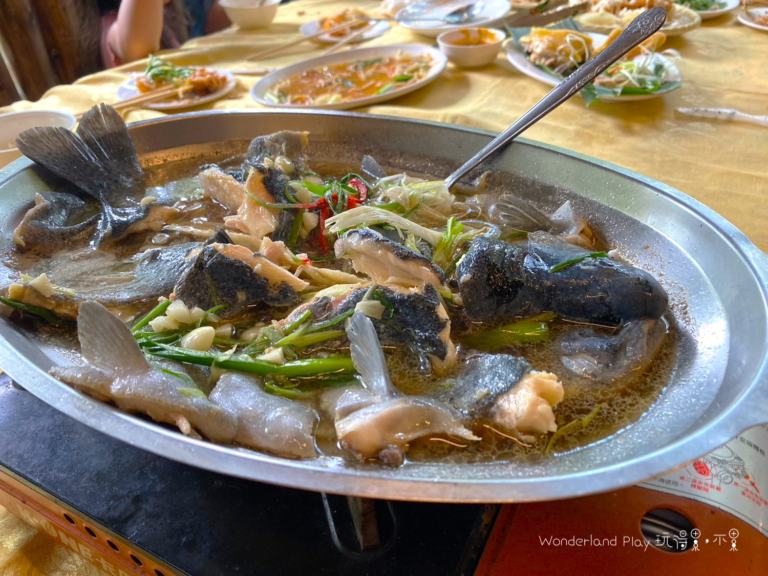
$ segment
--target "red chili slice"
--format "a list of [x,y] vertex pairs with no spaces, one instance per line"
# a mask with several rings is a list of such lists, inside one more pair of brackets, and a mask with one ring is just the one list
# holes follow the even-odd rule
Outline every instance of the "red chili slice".
[[358,178],[353,178],[348,181],[347,185],[353,188],[358,192],[359,196],[358,201],[363,202],[367,199],[368,189],[366,185]]

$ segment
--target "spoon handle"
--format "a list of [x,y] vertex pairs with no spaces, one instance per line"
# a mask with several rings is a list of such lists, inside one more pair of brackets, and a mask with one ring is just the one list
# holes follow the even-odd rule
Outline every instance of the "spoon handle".
[[633,48],[648,38],[662,27],[666,18],[666,10],[662,7],[657,7],[643,13],[633,20],[629,25],[613,42],[594,58],[583,65],[561,82],[506,130],[488,144],[446,179],[446,184],[450,188],[460,179],[494,153],[505,147],[516,137],[580,90]]

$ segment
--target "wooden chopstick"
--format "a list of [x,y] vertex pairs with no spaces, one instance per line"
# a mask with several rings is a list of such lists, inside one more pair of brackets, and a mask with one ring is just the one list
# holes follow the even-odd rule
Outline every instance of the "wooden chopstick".
[[357,20],[353,20],[328,30],[324,30],[310,36],[299,39],[280,46],[263,51],[252,55],[245,60],[250,61],[257,61],[263,59],[267,56],[271,56],[286,49],[327,34],[331,34],[349,27],[360,21]]
[[378,22],[371,22],[366,26],[362,29],[356,33],[349,34],[342,40],[333,45],[331,48],[325,51],[321,54],[322,56],[330,54],[336,52],[347,44],[353,41],[361,36],[370,30],[378,24]]
[[[174,86],[170,86],[165,88],[155,90],[112,104],[112,106],[115,110],[119,110],[130,107],[162,99],[174,94],[178,91],[178,87]],[[76,115],[77,120],[81,119],[85,112]]]

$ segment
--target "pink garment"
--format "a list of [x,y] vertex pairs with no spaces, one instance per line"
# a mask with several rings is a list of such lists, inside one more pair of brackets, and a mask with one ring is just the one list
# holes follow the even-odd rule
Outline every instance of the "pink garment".
[[[107,13],[101,19],[101,37],[100,42],[102,66],[106,69],[116,67],[124,64],[115,52],[109,43],[108,38],[108,34],[111,27],[116,21],[118,14],[116,10]],[[173,31],[164,23],[161,38],[161,49],[172,49],[179,48],[181,45]]]

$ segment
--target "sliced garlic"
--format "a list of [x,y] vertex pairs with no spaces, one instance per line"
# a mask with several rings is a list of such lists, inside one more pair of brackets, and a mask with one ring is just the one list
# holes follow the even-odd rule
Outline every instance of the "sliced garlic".
[[257,359],[272,363],[281,365],[285,363],[284,349],[282,347],[278,348],[267,348],[265,352],[261,355],[257,357]]
[[41,294],[46,297],[52,297],[54,294],[54,290],[46,274],[44,273],[38,276],[29,282],[29,287],[30,286],[36,290]]

